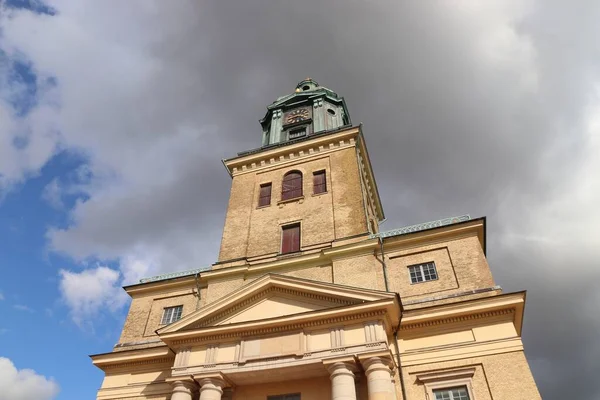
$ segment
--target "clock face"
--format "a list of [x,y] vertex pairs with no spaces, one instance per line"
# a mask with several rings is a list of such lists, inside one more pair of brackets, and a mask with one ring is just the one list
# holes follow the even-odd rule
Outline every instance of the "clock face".
[[297,109],[292,111],[287,115],[286,122],[287,124],[299,122],[305,120],[309,118],[309,113],[308,109],[302,108],[304,109]]

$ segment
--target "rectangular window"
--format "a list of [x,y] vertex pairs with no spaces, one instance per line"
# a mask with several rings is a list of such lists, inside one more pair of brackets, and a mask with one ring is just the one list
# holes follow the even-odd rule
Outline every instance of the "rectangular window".
[[434,261],[425,263],[411,266],[408,267],[410,274],[411,283],[416,283],[438,279]]
[[289,131],[289,140],[294,139],[302,137],[306,135],[306,128],[304,127],[296,129],[294,129]]
[[293,394],[289,394],[279,395],[267,396],[267,400],[300,400],[301,398],[300,393],[297,393]]
[[261,184],[260,188],[259,201],[258,206],[260,207],[267,206],[271,204],[271,191],[272,185],[271,183]]
[[318,194],[327,192],[326,176],[326,172],[324,170],[322,171],[318,171],[313,174],[313,192],[314,194]]
[[289,253],[296,252],[300,251],[300,223],[296,224],[288,225],[282,227],[282,236],[281,253],[284,254]]
[[161,324],[165,325],[168,324],[175,322],[181,319],[183,306],[179,305],[180,306],[170,307],[164,308],[163,315],[161,320]]
[[457,387],[448,389],[444,389],[432,390],[435,397],[435,400],[470,400],[466,386],[461,387]]

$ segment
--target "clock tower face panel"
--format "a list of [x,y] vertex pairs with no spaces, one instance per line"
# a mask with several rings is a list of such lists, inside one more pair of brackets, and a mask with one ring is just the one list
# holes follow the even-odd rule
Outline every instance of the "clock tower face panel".
[[312,109],[308,107],[303,107],[301,108],[297,108],[289,111],[285,113],[284,120],[284,124],[287,125],[294,124],[310,120],[312,117],[311,113]]

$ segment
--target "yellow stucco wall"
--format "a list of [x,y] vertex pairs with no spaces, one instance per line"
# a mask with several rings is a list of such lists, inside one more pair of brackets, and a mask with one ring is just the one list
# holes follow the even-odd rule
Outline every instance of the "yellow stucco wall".
[[[476,234],[469,236],[427,244],[396,250],[392,248],[385,253],[388,277],[391,291],[398,292],[405,303],[427,298],[447,296],[474,290],[493,287],[495,284],[481,246]],[[411,284],[408,266],[427,262],[434,261],[439,278],[436,280]]]
[[[156,338],[155,330],[163,326],[160,323],[164,308],[183,305],[182,317],[184,317],[197,309],[198,302],[198,298],[193,294],[195,290],[195,285],[191,284],[188,289],[183,289],[179,288],[173,291],[162,291],[158,293],[152,293],[133,297],[130,306],[130,308],[118,343],[136,342],[154,339]],[[205,303],[201,300],[199,305],[201,306]]]
[[[337,239],[368,232],[355,147],[345,146],[334,151],[323,153],[316,153],[312,156],[267,168],[234,174],[219,256],[219,261],[280,253],[281,226],[290,223],[301,222],[301,248],[332,242]],[[286,173],[293,170],[297,170],[303,173],[303,198],[289,202],[281,202],[282,179]],[[313,195],[313,172],[326,170],[327,186],[327,193]],[[260,184],[272,183],[271,206],[258,207],[258,199]]]
[[318,378],[299,380],[289,380],[273,383],[264,383],[253,385],[241,386],[234,391],[233,400],[265,400],[267,396],[284,394],[301,393],[301,399],[314,399],[327,400],[331,398],[331,391],[323,388],[329,388],[330,384],[328,377],[316,377]]
[[472,387],[475,400],[534,400],[541,399],[523,352],[516,351],[514,352],[477,357],[472,357],[459,360],[413,366],[403,369],[407,397],[411,400],[427,400],[425,386],[416,380],[417,374],[426,372],[450,370],[462,367],[475,367],[475,373],[472,379]]

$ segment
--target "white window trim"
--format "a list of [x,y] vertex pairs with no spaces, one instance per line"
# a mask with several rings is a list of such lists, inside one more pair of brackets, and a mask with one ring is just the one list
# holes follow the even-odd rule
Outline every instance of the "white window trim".
[[476,370],[477,369],[474,367],[458,369],[434,372],[424,372],[416,375],[417,381],[424,384],[426,395],[428,400],[436,400],[432,390],[445,389],[450,389],[456,387],[462,386],[466,387],[469,396],[469,400],[475,400],[472,387],[472,380]]
[[[163,313],[161,317],[161,325],[168,325],[177,321],[181,319],[183,315],[183,305],[178,305],[176,306],[172,306],[163,308]],[[180,319],[174,320],[173,317],[175,315],[175,311],[176,307],[181,309],[181,314],[179,318]],[[165,321],[165,317],[166,313],[170,310],[173,310],[169,319],[171,319],[169,321]]]
[[[437,269],[437,267],[434,261],[430,261],[422,263],[410,265],[407,267],[409,272],[409,280],[411,284],[416,284],[428,282],[437,280],[439,279],[439,275]],[[425,280],[425,276],[423,266],[423,265],[427,264],[433,264],[434,269],[436,277],[437,278],[433,279]],[[414,267],[419,267],[419,269],[421,276],[422,280],[420,281],[413,282],[410,274],[411,270]]]

